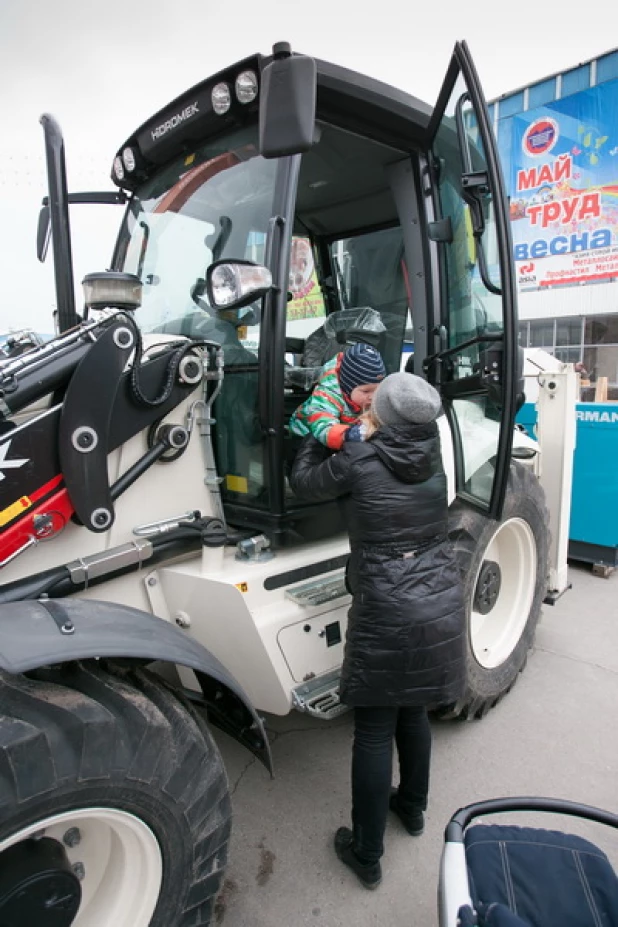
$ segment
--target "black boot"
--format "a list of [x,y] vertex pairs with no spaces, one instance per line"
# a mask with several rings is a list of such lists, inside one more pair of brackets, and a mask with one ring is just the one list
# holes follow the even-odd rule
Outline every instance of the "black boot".
[[372,890],[378,887],[382,880],[382,875],[380,862],[370,863],[363,863],[356,855],[353,849],[353,834],[349,827],[340,827],[336,832],[334,840],[335,851],[339,859],[354,872],[363,886],[368,889]]
[[412,836],[420,836],[424,830],[424,815],[422,810],[418,809],[411,812],[404,810],[399,803],[399,798],[398,789],[392,788],[389,803],[390,810],[398,816],[408,834]]

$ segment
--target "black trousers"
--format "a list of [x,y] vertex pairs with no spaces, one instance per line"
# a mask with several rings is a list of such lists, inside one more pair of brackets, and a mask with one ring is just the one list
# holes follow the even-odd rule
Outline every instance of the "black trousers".
[[403,810],[410,812],[424,810],[427,805],[431,751],[431,733],[426,707],[371,707],[355,707],[355,723],[352,765],[352,819],[354,838],[353,847],[358,857],[370,863],[380,859],[383,853],[383,839],[389,806],[389,801],[392,784],[393,740],[397,749],[400,775],[399,802]]

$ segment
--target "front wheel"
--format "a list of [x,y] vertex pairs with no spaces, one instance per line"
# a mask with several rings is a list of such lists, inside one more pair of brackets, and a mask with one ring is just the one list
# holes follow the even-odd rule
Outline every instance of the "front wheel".
[[547,586],[549,542],[548,515],[543,491],[531,469],[512,461],[502,519],[499,523],[457,500],[451,507],[449,532],[463,580],[467,620],[466,692],[456,705],[445,706],[437,713],[444,718],[480,718],[511,689],[525,665],[533,640]]
[[4,710],[0,723],[0,923],[20,927],[204,927],[211,922],[214,901],[225,867],[231,819],[227,780],[218,751],[200,718],[163,681],[145,669],[124,669],[96,662],[38,671],[28,677],[0,674],[0,699]]

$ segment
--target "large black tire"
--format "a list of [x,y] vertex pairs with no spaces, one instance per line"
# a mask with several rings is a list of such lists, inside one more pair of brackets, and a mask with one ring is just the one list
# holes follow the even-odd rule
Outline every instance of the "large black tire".
[[[160,852],[160,889],[149,927],[206,927],[211,921],[215,898],[224,874],[231,823],[231,811],[227,779],[218,750],[199,715],[169,686],[148,670],[93,661],[38,671],[27,676],[0,675],[0,805],[1,809],[0,843],[37,822],[73,811],[100,809],[131,815],[150,829]],[[84,927],[89,926],[89,917],[82,911]],[[135,893],[145,890],[141,884],[135,884]]]
[[[445,719],[480,719],[512,688],[525,665],[534,637],[547,587],[549,543],[549,517],[543,492],[537,478],[528,467],[512,461],[502,520],[497,523],[458,500],[451,506],[449,530],[462,576],[466,606],[467,630],[467,678],[464,696],[455,704],[442,707],[436,714]],[[511,637],[499,645],[499,623],[506,617],[511,623]],[[486,641],[495,643],[494,656],[489,645],[486,650],[475,636],[480,617]],[[501,540],[501,572],[486,552],[500,550],[498,536]],[[522,594],[526,603],[517,614],[513,608],[509,613],[509,603],[515,603],[517,594]],[[492,620],[497,627],[492,631]]]

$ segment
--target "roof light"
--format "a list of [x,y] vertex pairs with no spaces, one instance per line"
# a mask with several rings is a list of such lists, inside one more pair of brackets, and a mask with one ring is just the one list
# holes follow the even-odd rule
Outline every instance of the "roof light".
[[214,110],[217,115],[223,115],[230,109],[231,103],[231,94],[229,86],[224,81],[214,86],[211,96],[212,105]]
[[123,150],[122,156],[122,160],[127,172],[131,172],[135,169],[136,163],[135,154],[132,148],[128,147]]
[[258,81],[256,73],[250,70],[241,72],[236,79],[235,86],[236,97],[241,104],[247,104],[253,101],[258,96]]
[[124,179],[125,172],[122,160],[120,156],[118,156],[114,159],[113,168],[113,172],[117,181],[120,182]]

